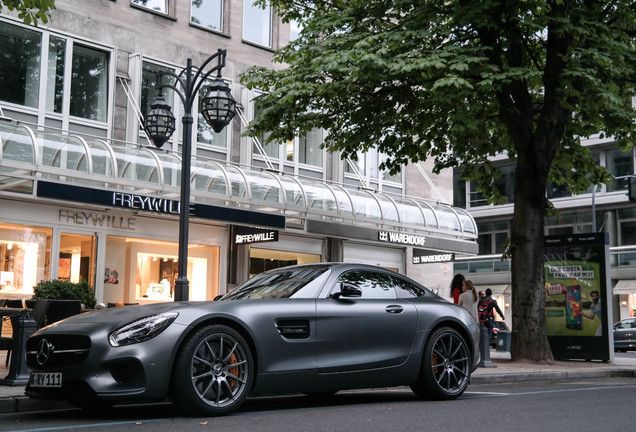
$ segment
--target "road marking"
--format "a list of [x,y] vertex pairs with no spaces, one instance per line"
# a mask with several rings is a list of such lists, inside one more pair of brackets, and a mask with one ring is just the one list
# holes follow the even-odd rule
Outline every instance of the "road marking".
[[476,397],[497,397],[518,396],[535,395],[553,393],[578,392],[583,391],[609,390],[618,389],[633,389],[636,385],[621,385],[619,386],[593,387],[584,387],[580,388],[568,389],[547,390],[526,392],[512,393],[484,392],[466,392],[465,395],[476,395]]

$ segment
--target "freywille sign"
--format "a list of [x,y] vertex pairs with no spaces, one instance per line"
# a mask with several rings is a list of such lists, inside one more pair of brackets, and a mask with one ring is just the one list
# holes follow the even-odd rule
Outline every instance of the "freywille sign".
[[427,238],[423,236],[393,232],[383,231],[379,231],[378,236],[379,241],[391,243],[410,245],[423,246]]
[[255,228],[239,226],[234,226],[234,244],[248,244],[262,242],[278,241],[279,233],[277,230],[272,230],[261,228]]
[[455,260],[455,253],[441,253],[436,251],[432,251],[419,249],[414,248],[412,260],[413,264],[421,264],[443,262],[451,262]]
[[[37,196],[39,197],[115,207],[126,209],[168,214],[175,216],[179,214],[179,201],[165,198],[153,197],[115,191],[104,190],[44,181],[37,181]],[[194,217],[251,225],[249,224],[278,228],[286,228],[286,217],[276,214],[250,211],[228,207],[224,207],[199,204],[190,204],[190,215]]]

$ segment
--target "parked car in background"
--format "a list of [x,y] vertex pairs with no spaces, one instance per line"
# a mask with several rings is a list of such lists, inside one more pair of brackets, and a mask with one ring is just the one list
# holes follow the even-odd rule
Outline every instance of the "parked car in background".
[[494,348],[498,347],[497,346],[497,333],[500,331],[510,331],[510,329],[504,321],[494,321],[493,330],[493,335],[490,342],[490,346]]
[[259,274],[216,301],[162,303],[105,309],[76,316],[37,331],[27,342],[27,362],[32,374],[25,394],[34,398],[65,400],[82,407],[95,408],[128,400],[163,400],[168,396],[182,413],[199,415],[222,415],[238,409],[249,394],[276,393],[332,394],[344,389],[409,385],[417,396],[427,399],[451,400],[463,394],[479,361],[479,327],[465,309],[447,301],[405,276],[376,266],[336,263],[322,263],[286,267]]
[[613,327],[614,347],[615,351],[620,351],[625,352],[628,350],[636,350],[636,318],[632,317],[617,322]]

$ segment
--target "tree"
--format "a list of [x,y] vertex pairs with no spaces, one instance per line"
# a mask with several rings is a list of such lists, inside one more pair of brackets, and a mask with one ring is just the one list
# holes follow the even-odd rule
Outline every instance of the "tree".
[[580,139],[597,134],[614,137],[617,147],[628,150],[636,136],[634,105],[636,5],[632,0],[597,1],[583,0],[348,0],[267,0],[284,20],[297,20],[303,28],[299,38],[277,52],[274,60],[286,67],[274,71],[254,66],[240,77],[247,86],[267,92],[258,97],[260,111],[247,132],[254,137],[270,131],[269,141],[281,142],[319,126],[329,131],[324,146],[355,159],[357,153],[374,147],[391,157],[382,166],[396,172],[401,165],[433,158],[436,173],[460,165],[464,179],[476,180],[479,191],[493,203],[503,202],[494,182],[501,175],[489,158],[504,153],[515,162],[513,219],[508,254],[512,262],[513,335],[511,353],[514,360],[553,361],[545,329],[545,300],[543,247],[544,217],[551,208],[545,192],[549,181],[567,185],[573,193],[581,193],[592,184],[611,181],[611,175],[597,163]]
[[55,9],[54,0],[0,0],[0,7],[5,6],[11,11],[18,10],[18,17],[23,20],[24,23],[29,24],[37,25],[39,20],[43,23],[47,23],[50,17],[50,11]]

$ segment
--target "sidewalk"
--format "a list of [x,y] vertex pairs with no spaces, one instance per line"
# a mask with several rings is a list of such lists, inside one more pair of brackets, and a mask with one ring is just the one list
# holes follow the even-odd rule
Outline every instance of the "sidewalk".
[[[636,357],[619,357],[610,363],[595,361],[558,361],[551,365],[526,362],[513,362],[510,358],[510,353],[490,350],[490,360],[495,367],[480,367],[473,374],[471,378],[471,384],[480,384],[514,382],[556,380],[607,377],[615,376],[630,377],[636,377]],[[12,412],[24,412],[42,410],[72,408],[69,404],[62,401],[43,401],[31,400],[24,395],[24,386],[6,386],[0,385],[0,414]],[[8,374],[8,370],[5,366],[5,355],[3,351],[0,355],[0,379]]]

